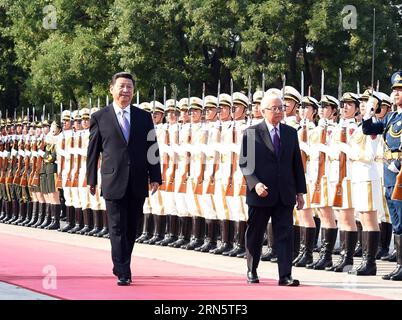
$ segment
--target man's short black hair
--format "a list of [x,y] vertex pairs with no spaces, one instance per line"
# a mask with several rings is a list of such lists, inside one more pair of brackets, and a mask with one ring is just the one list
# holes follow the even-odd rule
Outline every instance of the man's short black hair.
[[135,81],[133,77],[130,73],[126,72],[120,72],[115,74],[114,74],[111,81],[111,85],[113,85],[115,84],[117,79],[120,78],[124,78],[132,80],[133,84],[134,85],[135,85]]

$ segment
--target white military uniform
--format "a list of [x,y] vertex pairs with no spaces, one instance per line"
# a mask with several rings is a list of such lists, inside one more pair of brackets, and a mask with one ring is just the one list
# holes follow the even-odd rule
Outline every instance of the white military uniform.
[[[73,148],[69,149],[69,152],[72,156],[73,161],[70,165],[72,166],[71,175],[70,179],[72,184],[74,179],[75,173],[79,170],[78,166],[79,166],[78,160],[79,162],[78,156],[79,150],[78,145],[79,147],[79,141],[81,134],[81,130],[73,132]],[[74,208],[82,208],[80,193],[80,188],[78,187],[71,187],[72,204]],[[73,111],[72,116],[73,120],[81,120],[81,118],[78,110],[74,110],[76,111]]]

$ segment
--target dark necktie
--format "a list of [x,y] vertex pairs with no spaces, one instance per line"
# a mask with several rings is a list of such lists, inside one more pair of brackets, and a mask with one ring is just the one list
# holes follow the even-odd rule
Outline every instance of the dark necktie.
[[273,143],[274,147],[276,156],[279,157],[280,147],[280,138],[278,134],[278,130],[275,126],[274,129]]
[[127,118],[125,116],[126,111],[125,110],[121,110],[119,113],[119,123],[122,130],[122,132],[127,143],[128,143],[130,131],[130,125]]

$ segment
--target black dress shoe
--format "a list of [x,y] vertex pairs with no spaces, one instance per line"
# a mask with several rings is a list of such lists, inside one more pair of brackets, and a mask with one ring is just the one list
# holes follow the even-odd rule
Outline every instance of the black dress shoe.
[[248,271],[247,274],[247,282],[250,283],[259,283],[259,279],[257,273],[252,272]]
[[117,285],[120,286],[129,286],[131,282],[131,279],[128,277],[119,277],[118,280]]
[[299,286],[300,282],[298,281],[300,280],[294,279],[291,277],[283,277],[285,278],[281,278],[278,283],[279,286]]

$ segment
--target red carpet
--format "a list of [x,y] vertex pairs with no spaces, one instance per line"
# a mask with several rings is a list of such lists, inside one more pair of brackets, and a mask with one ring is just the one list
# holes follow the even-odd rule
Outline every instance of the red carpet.
[[[301,286],[297,288],[277,287],[277,280],[269,279],[263,279],[259,285],[251,285],[247,284],[244,277],[233,273],[223,272],[202,268],[193,267],[146,258],[134,257],[132,264],[133,278],[133,285],[126,287],[117,287],[116,278],[111,274],[112,265],[109,251],[84,248],[15,236],[0,234],[0,281],[9,283],[62,299],[80,300],[85,299],[123,299],[146,300],[249,300],[306,299],[311,300],[334,299],[354,300],[369,299],[379,299],[377,297],[340,290],[310,286]],[[48,284],[53,282],[47,280],[46,275],[54,266],[57,273],[56,288],[48,288]],[[181,254],[179,249],[176,254]]]

